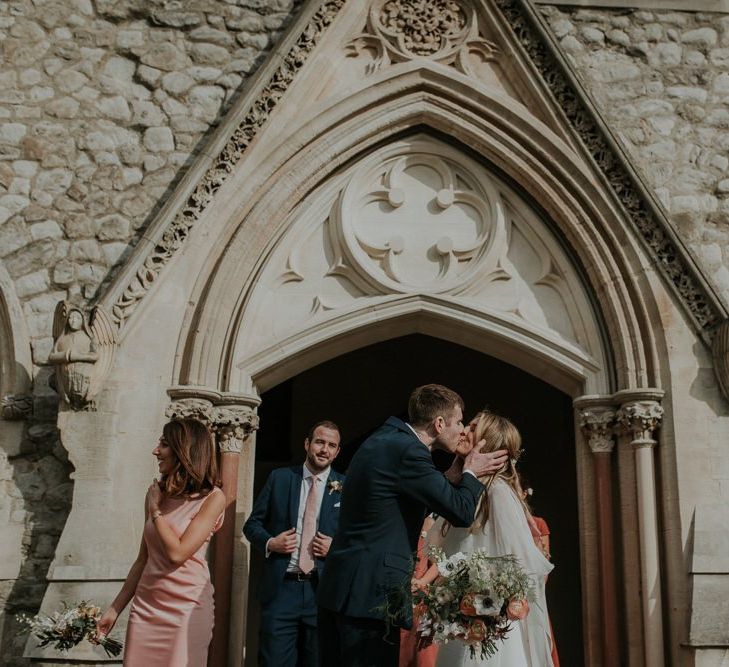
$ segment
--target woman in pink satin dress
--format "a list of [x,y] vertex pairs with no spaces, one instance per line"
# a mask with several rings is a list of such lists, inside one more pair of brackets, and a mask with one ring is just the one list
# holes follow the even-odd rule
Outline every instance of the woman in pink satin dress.
[[214,441],[208,429],[199,421],[185,419],[168,422],[154,451],[162,480],[154,480],[146,495],[146,520],[139,553],[119,594],[98,622],[99,634],[108,634],[128,602],[132,600],[125,642],[123,664],[128,667],[205,667],[213,628],[213,591],[205,554],[211,535],[221,526],[225,504],[224,493],[217,487],[217,470]]

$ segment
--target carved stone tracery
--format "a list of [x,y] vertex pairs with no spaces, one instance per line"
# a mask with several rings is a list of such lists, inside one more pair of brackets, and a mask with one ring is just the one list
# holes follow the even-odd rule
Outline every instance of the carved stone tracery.
[[492,244],[495,236],[505,237],[503,206],[497,187],[481,174],[471,173],[463,163],[457,164],[438,151],[437,144],[423,140],[413,140],[407,150],[401,150],[373,164],[363,165],[351,178],[342,191],[331,217],[332,244],[337,254],[335,265],[351,267],[376,291],[386,294],[392,292],[446,292],[473,279],[481,260]]
[[468,22],[468,18],[464,9],[459,3],[453,0],[388,0],[378,12],[377,22],[382,31],[392,35],[399,43],[403,49],[414,55],[423,56],[432,55],[444,49],[449,42],[461,38]]
[[494,60],[498,53],[496,45],[480,36],[476,11],[472,4],[461,0],[380,0],[374,2],[370,10],[365,30],[349,43],[350,55],[359,56],[368,50],[374,53],[373,61],[367,66],[367,72],[371,73],[391,63],[405,62],[417,58],[424,58],[447,65],[452,65],[467,75],[473,74],[469,61],[469,54],[477,55],[482,62]]

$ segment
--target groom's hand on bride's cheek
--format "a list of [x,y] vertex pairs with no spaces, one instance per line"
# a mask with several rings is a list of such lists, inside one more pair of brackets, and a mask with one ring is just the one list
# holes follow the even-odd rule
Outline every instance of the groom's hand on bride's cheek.
[[496,472],[504,466],[508,458],[508,453],[504,450],[499,450],[489,453],[481,453],[479,450],[483,442],[479,442],[471,451],[464,462],[464,469],[469,470],[478,477]]

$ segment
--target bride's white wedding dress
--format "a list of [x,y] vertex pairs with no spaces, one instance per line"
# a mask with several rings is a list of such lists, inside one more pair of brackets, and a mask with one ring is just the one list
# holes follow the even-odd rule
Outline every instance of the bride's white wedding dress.
[[452,641],[441,647],[438,653],[437,667],[553,667],[551,655],[551,639],[545,592],[546,576],[554,567],[544,556],[533,540],[523,508],[511,487],[502,479],[496,478],[487,491],[490,505],[488,520],[483,531],[478,529],[469,535],[469,529],[450,527],[445,537],[441,539],[442,519],[437,522],[431,531],[434,536],[433,542],[441,544],[448,556],[460,551],[467,554],[484,547],[491,556],[515,555],[534,582],[535,600],[530,602],[530,611],[525,619],[511,622],[511,628],[505,640],[497,643],[498,649],[496,655],[484,660],[478,655],[471,659],[469,647],[461,641]]

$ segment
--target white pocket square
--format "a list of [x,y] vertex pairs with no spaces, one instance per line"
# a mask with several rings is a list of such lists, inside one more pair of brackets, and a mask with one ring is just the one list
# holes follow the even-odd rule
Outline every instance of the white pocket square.
[[341,503],[340,502],[336,502],[338,503],[335,503],[333,507],[335,508],[339,508]]

